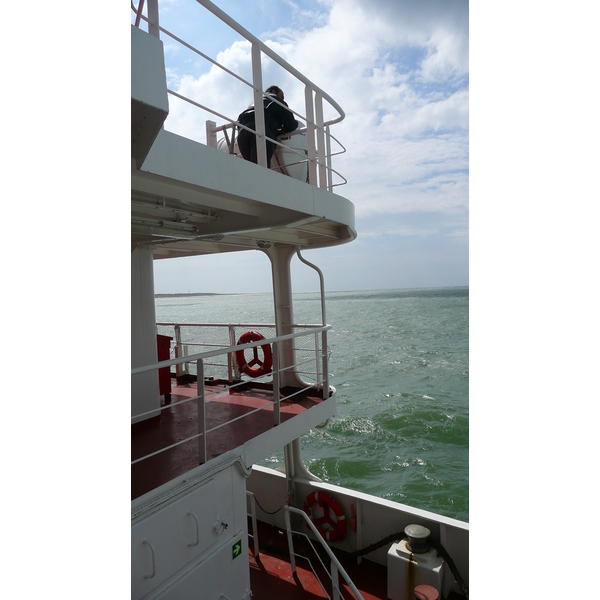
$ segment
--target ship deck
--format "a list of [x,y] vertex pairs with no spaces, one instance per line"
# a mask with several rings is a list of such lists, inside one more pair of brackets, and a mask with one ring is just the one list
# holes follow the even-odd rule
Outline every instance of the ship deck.
[[[194,401],[184,401],[197,396],[197,385],[195,381],[178,383],[173,378],[170,403],[162,408],[161,415],[131,426],[132,461],[166,448],[171,448],[132,465],[131,472],[131,496],[132,500],[189,471],[199,465],[199,438],[191,439],[198,434],[198,403]],[[217,430],[207,433],[207,460],[212,459],[274,428],[273,394],[268,385],[249,382],[232,390],[218,381],[205,385],[205,413],[207,431],[221,425]],[[287,399],[295,390],[281,388],[280,419],[281,424],[319,404],[323,401],[316,391],[306,391]],[[250,418],[240,418],[258,409]],[[178,445],[172,446],[183,440],[188,440]]]
[[[295,553],[307,558],[296,557],[296,575],[292,574],[287,543],[287,534],[278,528],[259,521],[257,525],[260,551],[259,556],[255,558],[250,548],[250,577],[253,600],[269,600],[273,598],[286,598],[286,600],[315,600],[319,598],[333,597],[329,575],[325,572],[307,541],[303,538],[295,536],[294,545]],[[335,549],[334,553],[363,596],[364,600],[387,600],[387,569],[383,566],[364,559],[358,565],[356,559],[350,559],[348,554]],[[344,598],[354,598],[353,594],[340,575],[340,582]],[[330,560],[323,551],[319,550],[319,555],[324,564],[329,568]],[[311,568],[311,564],[315,569],[318,579]],[[326,590],[326,594],[319,580],[323,583]]]
[[[256,559],[252,553],[252,543],[249,549],[250,575],[252,598],[256,600],[270,600],[274,598],[284,598],[288,600],[314,600],[333,597],[330,578],[321,565],[313,550],[305,538],[294,536],[294,547],[295,553],[305,558],[296,557],[296,575],[292,573],[287,542],[287,533],[276,527],[258,521],[257,526],[260,552]],[[363,558],[360,562],[348,553],[335,548],[330,548],[365,600],[387,600],[387,567]],[[343,597],[347,599],[355,597],[340,575],[339,580]],[[314,544],[324,565],[329,568],[330,560],[318,544]],[[463,596],[452,591],[445,600],[464,600]],[[249,519],[249,532],[252,532],[252,525]],[[312,571],[311,564],[316,573]]]

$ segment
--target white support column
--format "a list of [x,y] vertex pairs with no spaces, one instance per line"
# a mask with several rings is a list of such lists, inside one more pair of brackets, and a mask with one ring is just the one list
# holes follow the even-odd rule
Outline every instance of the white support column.
[[[131,364],[132,368],[158,363],[156,320],[155,313],[152,250],[148,247],[138,247],[132,252],[131,259]],[[138,418],[131,422],[142,421],[160,414],[160,400],[158,371],[152,371],[132,376],[131,385],[131,417],[150,411],[151,413]]]
[[[275,309],[276,332],[278,336],[293,333],[293,305],[290,267],[292,258],[296,251],[294,247],[273,247],[265,251],[271,260]],[[295,348],[293,339],[278,343],[279,351],[280,386],[304,387],[306,383],[301,380],[293,367],[295,363]]]

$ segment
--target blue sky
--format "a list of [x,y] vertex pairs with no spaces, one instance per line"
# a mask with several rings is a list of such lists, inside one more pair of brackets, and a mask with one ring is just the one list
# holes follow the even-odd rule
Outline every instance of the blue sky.
[[[334,167],[348,179],[348,184],[335,190],[355,204],[358,240],[332,249],[306,251],[305,256],[322,267],[328,290],[345,290],[469,285],[469,17],[467,0],[421,2],[414,0],[261,0],[252,3],[239,0],[218,0],[216,4],[328,93],[343,107],[347,118],[331,131],[347,147],[347,153],[335,158]],[[156,293],[269,291],[270,275],[264,256],[258,251],[154,263]],[[161,3],[161,25],[194,45],[225,66],[244,71],[249,69],[249,46],[194,2],[175,0]],[[250,100],[247,90],[239,88],[213,66],[164,38],[169,87],[206,105],[221,107],[223,114],[237,116]],[[169,130],[205,142],[204,121],[208,116],[169,96],[171,113],[165,126]],[[294,259],[294,291],[315,290],[314,273]],[[301,86],[284,88],[290,107],[303,107]],[[273,65],[264,65],[264,83],[286,85]]]

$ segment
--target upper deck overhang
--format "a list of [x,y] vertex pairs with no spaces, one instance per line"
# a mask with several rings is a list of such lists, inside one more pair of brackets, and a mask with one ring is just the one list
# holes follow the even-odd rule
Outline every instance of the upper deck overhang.
[[131,184],[132,250],[139,245],[152,245],[154,258],[186,256],[284,245],[305,248],[325,247],[351,241],[356,238],[353,204],[341,196],[251,163],[208,146],[164,130],[163,125],[169,112],[163,42],[133,26],[131,32],[132,51]]
[[[267,244],[297,246],[301,248],[318,248],[352,241],[356,236],[354,225],[354,204],[340,196],[161,129],[140,170],[132,163],[132,245],[155,245],[154,258],[182,256],[260,248]],[[165,234],[176,235],[179,230],[190,239],[175,239]]]

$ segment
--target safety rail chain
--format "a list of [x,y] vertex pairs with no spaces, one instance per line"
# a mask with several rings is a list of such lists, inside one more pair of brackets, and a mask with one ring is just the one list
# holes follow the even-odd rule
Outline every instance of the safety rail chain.
[[[332,325],[325,325],[312,331],[295,333],[269,338],[264,338],[258,341],[226,347],[178,358],[162,361],[158,363],[134,368],[130,371],[132,376],[157,370],[186,362],[195,361],[197,366],[197,396],[173,403],[159,409],[155,408],[146,412],[131,416],[132,421],[147,416],[155,415],[157,411],[167,410],[175,406],[189,402],[196,402],[198,406],[198,433],[151,453],[131,461],[131,465],[135,464],[176,447],[184,443],[197,439],[199,444],[199,464],[205,464],[207,457],[206,439],[208,434],[238,420],[249,417],[258,411],[273,407],[274,425],[279,425],[281,421],[280,410],[280,375],[283,371],[295,369],[295,365],[280,367],[280,343],[320,332],[323,337],[323,343],[322,348],[327,348],[326,335]],[[255,379],[272,375],[273,401],[266,404],[243,415],[220,424],[210,429],[206,429],[204,362],[207,358],[265,345],[272,344],[273,365],[271,372]],[[329,397],[329,380],[327,352],[323,352],[323,378],[315,384],[322,387],[323,401]],[[286,396],[285,401],[303,392],[315,388],[312,383]],[[245,385],[246,381],[240,381],[220,389],[228,392],[238,386]]]
[[[303,558],[308,561],[312,570],[328,598],[330,597],[318,576],[309,559],[294,552],[293,538],[292,533],[306,537],[315,554],[319,560],[324,570],[330,575],[333,595],[333,600],[339,600],[344,597],[339,585],[339,575],[341,574],[355,596],[357,600],[365,600],[330,548],[315,526],[305,512],[291,506],[285,505],[284,510],[292,574],[296,575],[296,556]],[[302,517],[306,524],[311,530],[331,560],[331,571],[327,569],[307,535],[301,532],[292,530],[291,524],[290,513],[296,514]]]
[[[207,341],[183,340],[182,330],[191,329],[226,329],[229,345],[236,345],[236,330],[253,330],[276,329],[276,324],[240,323],[192,323],[158,322],[157,327],[173,329],[173,339],[171,343],[171,350],[176,358],[187,357],[189,348],[193,347],[204,348],[225,348],[228,344],[218,343],[211,343]],[[313,331],[321,325],[311,324],[294,324],[289,327],[311,331],[314,336],[314,348],[295,348],[296,352],[314,353],[315,359],[310,358],[304,361],[296,361],[295,366],[300,368],[315,361],[315,371],[301,370],[302,375],[314,376],[318,381],[321,377],[321,365],[318,358],[322,351],[319,342],[319,332]],[[240,379],[240,370],[234,352],[226,355],[227,363],[211,362],[205,361],[205,366],[227,368],[227,379],[230,384]],[[179,377],[189,374],[188,365],[194,362],[191,361],[177,365],[175,375]],[[330,351],[327,347],[327,355],[330,356]]]
[[[158,38],[163,33],[238,80],[252,89],[255,109],[255,130],[241,124],[237,121],[168,88],[168,93],[227,122],[227,124],[218,127],[214,121],[206,121],[207,146],[217,148],[217,132],[223,131],[230,148],[230,154],[233,150],[234,139],[229,143],[226,130],[237,127],[245,129],[257,135],[257,163],[261,166],[268,168],[267,162],[266,145],[267,140],[300,156],[304,161],[308,160],[308,183],[329,191],[335,187],[347,183],[347,179],[331,166],[331,157],[346,152],[341,142],[330,133],[329,127],[345,119],[345,114],[337,102],[214,4],[208,0],[194,0],[251,43],[252,82],[248,81],[159,25],[158,0],[147,0],[147,18],[142,13],[145,0],[141,0],[138,9],[131,1],[131,7],[136,16],[135,23],[139,28],[140,18],[148,23],[148,32]],[[262,54],[272,60],[304,85],[305,107],[305,116],[287,107],[299,119],[306,122],[306,126],[285,135],[287,136],[307,133],[307,155],[266,136],[263,100],[263,89],[261,59]],[[327,102],[340,116],[324,122],[323,101]],[[331,140],[335,141],[341,148],[340,152],[331,153]],[[333,183],[332,176],[333,172],[340,178],[342,183]],[[276,104],[282,104],[276,99]],[[325,157],[324,161],[319,157]]]

